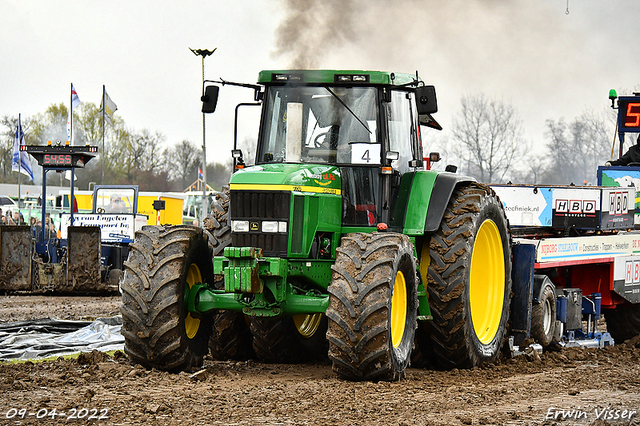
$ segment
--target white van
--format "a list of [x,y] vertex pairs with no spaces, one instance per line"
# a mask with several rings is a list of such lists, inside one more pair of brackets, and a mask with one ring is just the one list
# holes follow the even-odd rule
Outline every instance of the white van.
[[17,204],[14,200],[7,196],[1,195],[0,196],[0,208],[4,208],[2,209],[5,210],[8,208],[10,209],[17,208]]

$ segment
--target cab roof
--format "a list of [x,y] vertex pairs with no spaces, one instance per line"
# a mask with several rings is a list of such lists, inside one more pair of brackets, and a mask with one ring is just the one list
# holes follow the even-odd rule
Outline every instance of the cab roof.
[[353,84],[374,85],[385,85],[398,86],[410,84],[416,80],[416,76],[411,74],[379,71],[349,70],[264,70],[259,73],[258,83],[267,84],[336,84],[355,85]]

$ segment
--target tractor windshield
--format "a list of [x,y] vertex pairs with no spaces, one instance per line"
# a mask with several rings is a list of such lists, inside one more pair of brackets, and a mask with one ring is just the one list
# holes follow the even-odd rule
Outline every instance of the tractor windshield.
[[291,86],[272,86],[267,89],[266,108],[264,118],[264,131],[261,136],[258,157],[258,163],[308,163],[363,164],[380,165],[381,147],[377,134],[378,105],[376,89],[371,87],[353,87]]

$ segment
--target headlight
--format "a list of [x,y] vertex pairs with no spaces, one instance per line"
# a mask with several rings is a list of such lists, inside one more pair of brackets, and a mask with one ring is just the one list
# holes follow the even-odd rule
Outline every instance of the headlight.
[[232,221],[232,231],[235,232],[248,232],[249,230],[249,221]]
[[283,221],[275,222],[277,221],[262,221],[262,232],[267,233],[287,233],[287,222]]
[[278,232],[278,222],[274,221],[263,221],[262,224],[262,232],[269,233],[274,233]]

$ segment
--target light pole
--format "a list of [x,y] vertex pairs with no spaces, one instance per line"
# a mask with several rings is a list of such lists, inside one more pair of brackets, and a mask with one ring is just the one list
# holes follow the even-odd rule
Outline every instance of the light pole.
[[[204,218],[205,218],[208,211],[207,186],[206,154],[205,120],[205,115],[204,111],[202,115],[203,141],[202,147],[203,151],[203,165],[202,169],[203,175],[203,188],[202,211],[200,217],[200,226],[202,226]],[[188,48],[197,56],[202,56],[202,78],[203,96],[204,94],[204,86],[205,74],[204,61],[206,57],[214,53],[217,48],[210,51],[205,49],[196,49]]]

